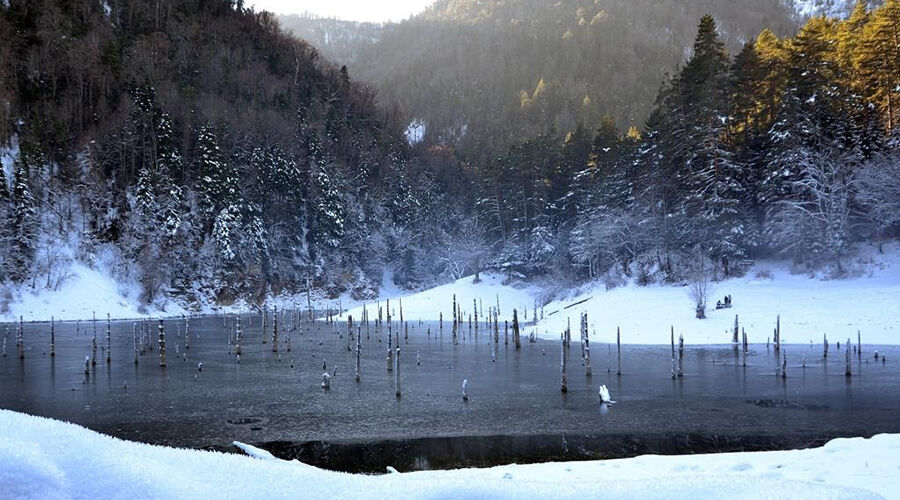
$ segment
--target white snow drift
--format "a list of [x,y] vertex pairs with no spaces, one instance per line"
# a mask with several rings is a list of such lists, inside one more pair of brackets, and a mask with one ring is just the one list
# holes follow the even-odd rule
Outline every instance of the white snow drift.
[[493,468],[421,472],[372,476],[330,472],[302,464],[278,460],[247,446],[242,447],[259,458],[162,447],[118,440],[69,423],[0,410],[0,498],[21,500],[170,499],[262,500],[295,499],[524,499],[729,499],[841,500],[890,499],[900,498],[900,435],[879,435],[869,439],[837,439],[816,450],[681,456],[643,456],[632,459],[502,466]]

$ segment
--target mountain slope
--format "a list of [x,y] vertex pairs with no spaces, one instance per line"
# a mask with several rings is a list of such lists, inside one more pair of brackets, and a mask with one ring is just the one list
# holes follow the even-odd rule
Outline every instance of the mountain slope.
[[[428,161],[413,161],[397,121],[376,106],[374,95],[339,67],[321,58],[313,47],[282,32],[272,14],[245,9],[229,0],[190,0],[160,3],[153,0],[87,1],[45,0],[0,2],[0,153],[4,164],[0,181],[0,314],[21,290],[63,289],[70,270],[85,266],[101,273],[111,269],[113,281],[139,284],[140,301],[149,308],[173,296],[188,307],[209,302],[260,301],[273,294],[320,288],[334,295],[352,290],[359,297],[374,294],[386,269],[401,268],[404,283],[433,281],[441,270],[422,248],[433,244],[422,236],[454,221],[434,215],[439,210],[453,210],[456,202],[442,199],[441,178],[456,182],[462,177],[428,170]],[[115,255],[115,262],[99,267],[97,255]],[[418,252],[400,263],[403,251]]]
[[362,45],[351,69],[377,88],[382,102],[397,103],[408,118],[420,118],[427,124],[426,140],[461,147],[466,154],[481,156],[513,142],[541,133],[551,126],[559,131],[572,130],[578,121],[594,128],[605,114],[614,115],[621,125],[643,125],[664,74],[673,71],[690,49],[698,19],[708,11],[716,16],[729,49],[734,51],[766,27],[781,35],[795,30],[795,13],[780,0],[760,0],[752,7],[725,0],[690,0],[682,2],[661,2],[654,0],[563,0],[555,3],[536,0],[441,0],[408,21],[386,26],[378,42]]

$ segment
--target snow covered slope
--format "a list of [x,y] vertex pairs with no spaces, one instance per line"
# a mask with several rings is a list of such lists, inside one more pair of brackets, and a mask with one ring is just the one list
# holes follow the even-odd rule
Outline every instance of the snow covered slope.
[[792,0],[796,11],[804,18],[825,15],[825,16],[842,18],[847,17],[851,12],[857,0]]
[[[94,312],[100,317],[104,317],[108,313],[114,318],[135,318],[145,316],[148,312],[161,313],[157,310],[138,312],[138,285],[120,284],[103,272],[77,262],[68,269],[69,276],[57,290],[41,289],[36,293],[27,287],[23,287],[17,292],[7,314],[0,314],[0,321],[17,321],[20,315],[27,321],[35,319],[49,320],[51,316],[64,320],[89,319]],[[184,311],[176,307],[169,314],[179,314]]]
[[869,439],[837,439],[816,450],[681,456],[643,456],[632,459],[505,466],[483,469],[421,472],[372,476],[330,472],[295,462],[223,454],[155,446],[119,440],[67,423],[0,409],[0,498],[22,500],[168,499],[267,500],[307,498],[312,499],[533,499],[712,499],[859,500],[900,498],[900,435],[879,435]]
[[[855,343],[857,331],[861,331],[862,341],[869,344],[900,344],[900,331],[895,312],[900,310],[900,245],[885,246],[885,254],[880,254],[870,247],[863,248],[853,265],[863,274],[858,278],[827,280],[802,274],[792,274],[786,262],[760,263],[744,277],[711,284],[711,303],[705,320],[696,320],[687,287],[660,285],[641,287],[632,284],[607,291],[600,283],[545,305],[536,325],[525,326],[525,335],[533,331],[539,336],[556,339],[570,320],[576,337],[581,312],[588,312],[590,338],[604,342],[615,341],[617,328],[621,328],[623,342],[634,344],[669,344],[670,327],[674,326],[676,335],[683,334],[688,344],[730,343],[735,314],[739,316],[739,324],[746,330],[751,343],[763,343],[771,336],[779,314],[783,341],[787,343],[821,342],[825,333],[833,343],[851,337]],[[455,293],[466,319],[473,309],[473,299],[481,301],[485,312],[500,299],[501,321],[511,319],[513,308],[518,308],[520,322],[526,310],[529,322],[534,318],[534,302],[542,297],[536,287],[516,288],[504,285],[502,276],[486,274],[482,283],[472,284],[471,277],[440,287],[403,297],[404,320],[437,320],[441,312],[446,323],[451,321],[452,297]],[[715,311],[715,300],[727,294],[733,297],[733,308]],[[398,319],[398,296],[391,301],[394,319]],[[361,317],[361,308],[348,311],[357,319]],[[369,305],[370,319],[378,314]]]

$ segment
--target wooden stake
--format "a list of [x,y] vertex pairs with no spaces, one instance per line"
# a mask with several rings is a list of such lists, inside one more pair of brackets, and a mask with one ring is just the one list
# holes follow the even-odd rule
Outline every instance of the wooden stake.
[[164,368],[167,364],[166,359],[166,354],[165,333],[164,324],[162,319],[160,318],[158,328],[158,342],[159,352],[160,366]]
[[621,375],[621,338],[620,329],[621,328],[617,327],[617,361],[618,359],[617,375]]
[[566,344],[566,339],[564,333],[561,337],[561,392],[566,393],[567,391],[567,376],[566,372],[567,364],[567,354],[568,350]]

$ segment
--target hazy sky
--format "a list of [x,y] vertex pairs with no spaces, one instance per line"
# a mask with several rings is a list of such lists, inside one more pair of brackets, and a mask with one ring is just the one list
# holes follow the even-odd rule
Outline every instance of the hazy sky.
[[309,12],[322,17],[333,17],[346,20],[375,22],[398,21],[405,19],[412,14],[420,12],[434,0],[245,0],[245,5],[255,5],[257,10],[266,10],[280,14],[299,14]]

